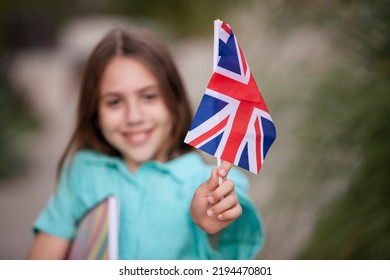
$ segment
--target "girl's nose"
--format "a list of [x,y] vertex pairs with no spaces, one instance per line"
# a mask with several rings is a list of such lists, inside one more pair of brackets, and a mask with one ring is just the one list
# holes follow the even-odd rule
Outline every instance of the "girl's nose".
[[142,122],[142,111],[140,107],[137,103],[133,102],[127,107],[126,120],[127,124],[131,125],[133,124],[137,124],[141,122]]

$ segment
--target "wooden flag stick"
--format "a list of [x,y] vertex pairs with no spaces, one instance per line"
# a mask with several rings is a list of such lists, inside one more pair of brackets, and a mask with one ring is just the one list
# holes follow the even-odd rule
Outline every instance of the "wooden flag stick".
[[[217,161],[217,166],[218,168],[221,164],[221,160],[218,156]],[[221,185],[222,183],[222,177],[220,176],[218,176],[218,184]]]
[[[219,19],[215,19],[217,20],[214,20],[214,36],[213,55],[213,73],[216,71],[217,63],[218,65],[219,47],[219,30],[222,23]],[[218,168],[221,164],[221,160],[218,156],[217,158],[217,166]],[[218,182],[220,186],[222,183],[222,177],[218,176]]]

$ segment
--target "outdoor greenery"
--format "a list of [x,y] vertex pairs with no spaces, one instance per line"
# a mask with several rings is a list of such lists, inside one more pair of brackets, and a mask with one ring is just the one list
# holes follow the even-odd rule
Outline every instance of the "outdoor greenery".
[[347,56],[343,65],[334,66],[318,85],[315,97],[310,104],[310,110],[306,124],[306,141],[302,152],[312,152],[305,164],[314,170],[314,175],[312,188],[321,188],[321,184],[340,174],[348,174],[350,178],[347,190],[323,210],[312,237],[299,257],[305,259],[390,259],[390,205],[388,201],[390,194],[390,129],[390,47],[388,33],[390,20],[388,16],[389,5],[388,1],[332,1],[332,13],[324,7],[318,10],[311,8],[308,20],[312,20],[316,16],[318,24],[326,25],[341,53]]
[[216,0],[212,1],[206,0],[189,1],[177,0],[170,0],[162,1],[158,0],[140,1],[132,0],[134,1],[111,1],[106,7],[106,12],[130,16],[132,18],[139,19],[152,18],[159,23],[164,23],[166,28],[170,29],[174,36],[185,37],[208,33],[212,34],[213,30],[210,26],[214,19],[221,17],[227,11],[247,5],[251,1],[245,0],[238,1],[230,0]]
[[15,175],[23,168],[28,161],[24,147],[22,144],[27,131],[37,127],[38,123],[37,119],[33,115],[25,101],[20,95],[14,93],[8,84],[4,80],[0,82],[0,160],[0,179]]

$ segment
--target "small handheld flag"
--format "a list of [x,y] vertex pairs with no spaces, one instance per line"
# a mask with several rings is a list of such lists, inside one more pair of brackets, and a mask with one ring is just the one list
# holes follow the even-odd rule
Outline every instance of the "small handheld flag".
[[227,23],[218,20],[214,22],[217,26],[214,43],[219,45],[214,47],[214,71],[185,139],[184,142],[216,157],[241,167],[253,173],[258,174],[268,151],[276,137],[276,130],[266,105],[254,79],[233,31]]

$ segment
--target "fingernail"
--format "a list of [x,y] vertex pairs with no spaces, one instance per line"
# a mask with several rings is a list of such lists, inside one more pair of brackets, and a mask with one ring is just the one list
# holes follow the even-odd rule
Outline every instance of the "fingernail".
[[210,217],[213,217],[214,216],[214,212],[210,209],[207,211],[207,215]]
[[208,201],[211,205],[212,204],[216,201],[215,200],[212,196],[208,196]]
[[224,218],[222,214],[219,214],[217,217],[218,219],[223,220]]
[[219,173],[223,178],[226,174],[226,171],[223,169],[219,169]]

